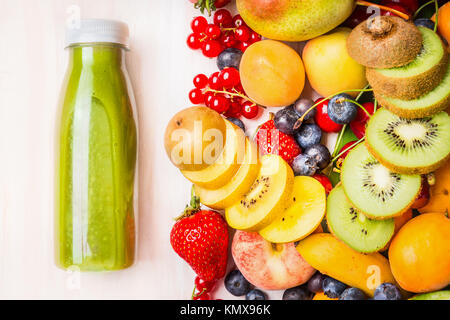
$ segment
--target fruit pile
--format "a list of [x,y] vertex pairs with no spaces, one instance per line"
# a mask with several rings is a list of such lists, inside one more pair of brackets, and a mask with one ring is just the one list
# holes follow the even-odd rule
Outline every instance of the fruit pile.
[[[450,67],[445,41],[448,31],[442,22],[448,14],[448,4],[438,8],[438,1],[420,4],[415,0],[382,1],[370,9],[379,8],[381,16],[374,17],[366,7],[359,6],[353,11],[354,1],[303,1],[301,7],[288,1],[285,8],[275,8],[261,1],[236,0],[240,15],[233,17],[223,9],[216,11],[212,26],[199,16],[191,24],[195,46],[188,40],[191,49],[201,48],[206,57],[216,57],[219,71],[209,76],[199,74],[194,79],[194,87],[189,96],[195,106],[181,111],[172,118],[165,132],[165,147],[170,160],[193,185],[194,199],[172,231],[172,247],[197,272],[193,299],[208,300],[217,280],[225,275],[227,226],[236,230],[231,245],[231,254],[236,266],[225,278],[225,288],[234,296],[245,296],[247,300],[265,300],[269,296],[262,290],[284,290],[283,300],[388,300],[411,299],[450,299],[450,291],[444,289],[450,284],[450,221],[448,217],[450,200]],[[252,138],[246,135],[246,126],[240,116],[247,122],[263,118]],[[306,42],[301,56],[292,48],[278,40]],[[307,82],[321,98],[313,100],[304,89]],[[328,149],[330,137],[337,138],[333,150]],[[230,35],[238,43],[219,40]],[[216,211],[201,211],[199,203]],[[250,40],[252,34],[258,35],[257,41]],[[361,5],[371,5],[365,1],[356,1]],[[260,40],[259,34],[272,40]]]

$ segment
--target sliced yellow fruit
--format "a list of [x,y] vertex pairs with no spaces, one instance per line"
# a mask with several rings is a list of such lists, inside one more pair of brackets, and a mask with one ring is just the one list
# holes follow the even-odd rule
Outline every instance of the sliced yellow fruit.
[[243,196],[232,206],[226,209],[225,213],[228,224],[235,229],[249,231],[258,231],[271,223],[281,213],[290,206],[294,180],[294,175],[291,168],[280,156],[268,154],[262,157],[261,162],[261,168],[256,180]]
[[194,184],[194,191],[199,198],[201,203],[213,209],[224,209],[230,206],[241,198],[250,188],[257,177],[261,164],[259,160],[259,155],[257,145],[246,138],[246,153],[243,162],[236,173],[227,184],[220,188],[216,189],[208,189]]
[[291,196],[292,200],[292,205],[281,215],[265,228],[258,233],[268,241],[274,243],[283,243],[294,242],[302,239],[315,231],[319,226],[324,217],[326,210],[326,193],[324,188],[321,183],[312,177],[302,176],[297,176],[294,180],[294,188]]
[[228,183],[238,170],[245,156],[245,134],[242,129],[239,128],[230,122],[225,120],[227,129],[225,134],[227,135],[223,153],[221,155],[214,163],[204,169],[197,171],[180,171],[191,182],[199,186],[210,189],[217,189]]
[[319,292],[318,294],[317,292],[313,298],[313,300],[339,300],[336,298],[330,298],[323,293],[325,292]]

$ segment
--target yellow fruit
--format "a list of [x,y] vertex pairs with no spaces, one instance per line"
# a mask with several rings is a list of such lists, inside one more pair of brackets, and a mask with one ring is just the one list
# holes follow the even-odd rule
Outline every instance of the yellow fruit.
[[336,298],[330,298],[323,293],[324,292],[319,292],[318,294],[317,292],[313,298],[313,300],[339,300]]
[[365,254],[360,253],[350,248],[330,234],[324,233],[320,234],[313,234],[298,243],[297,249],[304,259],[315,269],[350,286],[358,288],[362,290],[368,295],[372,297],[376,288],[382,283],[386,282],[395,283],[395,280],[391,272],[388,260],[379,253]]
[[273,243],[281,243],[294,242],[302,239],[315,231],[319,226],[325,214],[326,208],[326,197],[325,190],[321,183],[314,178],[303,176],[297,176],[294,180],[294,189],[291,196],[292,200],[292,205],[281,215],[268,226],[259,232],[262,237]]
[[246,140],[246,153],[243,162],[237,172],[227,184],[218,189],[208,189],[194,185],[194,191],[199,198],[201,203],[213,209],[224,209],[230,206],[240,199],[250,188],[257,176],[261,165],[259,161],[258,149],[256,144],[247,139]]
[[[344,90],[361,89],[367,85],[367,80],[365,74],[365,67],[359,64],[348,55],[346,42],[351,30],[346,28],[339,28],[330,33],[308,41],[303,51],[302,57],[304,62],[307,77],[313,89],[321,95],[325,97],[332,95]],[[352,96],[356,96],[358,92],[349,92]]]
[[184,176],[193,183],[199,186],[210,189],[217,189],[228,183],[238,170],[243,160],[245,153],[245,135],[242,130],[228,121],[225,121],[227,128],[227,135],[226,142],[223,153],[221,155],[213,164],[202,170],[196,171],[180,171]]
[[450,160],[448,160],[445,165],[437,170],[435,174],[436,183],[430,187],[430,197],[429,201],[426,205],[418,210],[422,213],[432,213],[436,212],[445,214],[450,212]]
[[252,100],[261,105],[269,107],[280,107],[290,105],[298,99],[303,90],[305,81],[305,73],[303,63],[298,53],[286,44],[277,41],[269,40],[264,40],[253,44],[245,51],[240,64],[240,75],[242,85],[246,93]]
[[270,154],[262,157],[260,171],[256,180],[243,197],[225,211],[226,219],[230,227],[240,230],[251,231],[258,231],[268,225],[284,211],[289,205],[291,200],[290,197],[293,189],[294,179],[294,175],[291,168],[280,156]]

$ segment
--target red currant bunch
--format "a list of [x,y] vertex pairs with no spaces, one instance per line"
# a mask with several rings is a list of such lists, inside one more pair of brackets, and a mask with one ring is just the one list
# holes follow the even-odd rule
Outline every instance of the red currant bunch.
[[187,46],[193,50],[201,49],[203,55],[209,58],[213,58],[218,56],[223,50],[222,44],[218,41],[222,34],[221,28],[214,24],[209,24],[206,18],[202,16],[198,16],[193,19],[191,23],[191,29],[193,33],[190,34],[187,39]]

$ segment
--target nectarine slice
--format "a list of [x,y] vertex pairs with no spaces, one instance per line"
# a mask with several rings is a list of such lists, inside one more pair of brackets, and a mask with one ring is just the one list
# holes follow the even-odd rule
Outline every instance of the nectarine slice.
[[292,204],[281,216],[276,219],[268,226],[260,231],[260,235],[270,242],[279,243],[295,242],[304,238],[313,232],[320,224],[325,214],[326,208],[326,195],[325,190],[321,183],[313,178],[305,176],[297,176],[294,180],[294,189],[291,196],[292,200]]
[[257,231],[263,228],[272,222],[290,204],[294,181],[294,175],[291,168],[280,156],[269,154],[262,157],[260,171],[256,180],[245,195],[243,196],[234,204],[225,211],[227,221],[230,227],[240,230]]
[[194,186],[194,191],[199,198],[201,203],[213,209],[224,209],[230,206],[237,201],[248,191],[257,177],[260,167],[259,154],[256,144],[246,138],[246,154],[243,162],[237,172],[227,184],[218,189],[208,189],[195,185]]
[[245,153],[245,135],[242,130],[228,121],[225,121],[227,128],[227,137],[223,152],[216,162],[203,170],[195,171],[181,171],[186,178],[193,183],[199,186],[210,189],[217,189],[228,183],[238,170],[243,160]]

